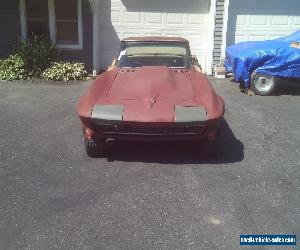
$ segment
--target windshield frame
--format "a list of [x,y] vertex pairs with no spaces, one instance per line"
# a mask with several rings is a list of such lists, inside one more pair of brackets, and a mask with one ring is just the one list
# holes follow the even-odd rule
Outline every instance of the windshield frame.
[[[121,52],[125,50],[128,45],[143,44],[149,44],[153,45],[158,44],[156,45],[162,44],[177,45],[179,44],[184,46],[186,50],[186,55],[178,55],[174,54],[174,56],[179,56],[186,57],[187,59],[187,67],[168,67],[171,68],[190,69],[191,69],[192,64],[191,59],[191,54],[190,47],[188,42],[174,41],[121,41],[120,47],[118,52],[118,56],[116,58],[116,66],[122,68],[133,68],[131,67],[120,67],[120,56]],[[158,56],[161,54],[155,53],[149,53],[145,54],[141,54],[142,57],[142,55],[149,56]],[[160,55],[167,56],[172,56],[172,54],[162,54]],[[135,54],[137,55],[128,55],[131,56],[139,56],[139,54]]]

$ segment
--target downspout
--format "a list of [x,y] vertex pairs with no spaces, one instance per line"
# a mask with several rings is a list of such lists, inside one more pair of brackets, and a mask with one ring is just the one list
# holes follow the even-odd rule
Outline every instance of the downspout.
[[99,28],[98,26],[99,18],[98,4],[96,4],[100,1],[94,0],[89,0],[92,14],[93,16],[93,76],[96,76],[99,70],[99,49],[98,51],[99,46],[98,41],[99,43]]
[[27,37],[27,29],[26,25],[27,27],[26,20],[26,13],[25,0],[20,0],[19,3],[20,22],[21,32],[21,38],[24,39]]
[[225,54],[227,43],[227,34],[228,20],[228,16],[229,10],[230,0],[225,0],[224,3],[224,11],[223,22],[222,35],[222,39],[221,56],[221,60],[224,60],[225,58]]
[[215,21],[216,11],[216,0],[211,0],[210,3],[209,22],[209,28],[208,45],[206,63],[206,71],[208,75],[212,75],[212,66],[213,58],[214,40]]

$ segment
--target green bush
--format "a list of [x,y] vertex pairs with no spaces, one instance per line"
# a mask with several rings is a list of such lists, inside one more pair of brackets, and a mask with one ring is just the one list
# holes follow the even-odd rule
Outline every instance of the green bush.
[[24,40],[25,39],[19,41],[14,54],[4,60],[0,60],[0,80],[11,80],[9,81],[17,80],[39,78],[50,80],[65,80],[63,81],[72,80],[84,80],[87,74],[84,68],[84,64],[80,63],[58,62],[59,56],[58,51],[52,43],[43,37],[34,36]]
[[86,78],[87,74],[83,63],[79,63],[59,62],[54,62],[51,66],[44,71],[41,75],[42,78],[48,80],[54,80],[58,81],[61,80],[65,81],[72,80],[83,80]]
[[31,78],[39,78],[42,72],[47,68],[54,62],[58,60],[59,56],[58,51],[52,43],[48,40],[43,37],[33,36],[27,39],[20,39],[17,46],[15,53],[17,55],[23,60],[24,64],[24,69],[27,75]]
[[0,80],[10,80],[8,81],[17,80],[21,80],[28,79],[28,77],[27,73],[25,69],[25,64],[23,59],[18,55],[12,55],[7,58],[3,60],[0,60]]
[[57,50],[53,44],[49,41],[42,37],[34,36],[27,39],[20,39],[17,45],[15,52],[7,58],[0,61],[0,79],[5,80],[19,80],[37,78],[41,77],[41,73],[55,61],[58,60],[59,55]]

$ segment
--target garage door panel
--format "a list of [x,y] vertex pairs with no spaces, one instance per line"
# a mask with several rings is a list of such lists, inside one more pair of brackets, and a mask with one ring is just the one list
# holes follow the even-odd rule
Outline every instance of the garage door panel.
[[[242,15],[237,15],[236,20],[236,25],[245,25],[246,23],[246,16]],[[231,24],[234,25],[235,25],[234,19],[233,18]]]
[[271,40],[279,38],[283,36],[284,35],[277,35],[273,34],[269,36],[270,41]]
[[121,23],[120,22],[120,14],[121,16],[120,10],[112,10],[111,13],[111,19],[112,23],[117,24]]
[[180,13],[168,13],[167,16],[167,24],[170,25],[174,25],[178,26],[176,25],[183,26],[184,24],[184,15]]
[[163,23],[163,14],[161,13],[148,13],[144,14],[146,15],[146,24],[151,25],[162,25]]
[[298,17],[293,17],[293,21],[294,25],[296,25],[300,27],[300,16],[296,16]]
[[[267,20],[268,20],[267,16],[254,15],[247,17],[250,19],[249,26],[258,25],[266,25],[268,24]],[[247,19],[246,17],[245,22]]]
[[289,17],[287,16],[274,15],[273,17],[272,15],[272,24],[275,25],[281,25],[285,26],[289,24]]
[[262,35],[256,34],[258,35],[254,34],[252,34],[247,37],[249,38],[246,38],[247,40],[252,41],[259,41],[266,40],[268,39],[266,35]]
[[227,46],[240,42],[272,39],[285,36],[299,29],[300,29],[300,0],[288,0],[282,1],[278,0],[268,1],[254,0],[250,1],[230,0],[227,34]]
[[127,24],[134,24],[134,25],[138,24],[142,24],[142,14],[139,12],[125,12],[124,15],[124,23]]
[[235,37],[235,42],[237,43],[242,42],[246,40],[248,39],[244,37],[246,36],[242,35],[244,34],[240,35],[236,34]]
[[189,14],[187,18],[187,24],[192,25],[205,25],[207,24],[207,20],[206,15],[193,14]]
[[[208,32],[208,26],[209,0],[194,0],[184,3],[180,0],[172,1],[172,5],[167,12],[163,12],[165,6],[158,7],[162,1],[162,5],[167,3],[166,0],[155,1],[156,11],[147,11],[153,3],[147,0],[130,0],[126,1],[122,0],[112,0],[111,4],[103,3],[100,4],[101,11],[99,20],[100,24],[100,38],[99,45],[101,57],[100,58],[100,67],[104,68],[111,63],[111,59],[118,50],[119,42],[116,46],[116,42],[126,37],[133,36],[180,36],[188,39],[190,42],[192,53],[198,56],[205,66],[206,53],[208,44],[207,40]],[[187,12],[179,11],[181,5],[189,5],[183,9]],[[110,37],[117,37],[118,39],[113,38],[114,41],[110,42]],[[133,1],[137,2],[139,5],[131,5]]]

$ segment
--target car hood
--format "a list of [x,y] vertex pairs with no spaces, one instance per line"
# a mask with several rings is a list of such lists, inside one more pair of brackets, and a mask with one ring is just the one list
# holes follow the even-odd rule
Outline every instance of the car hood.
[[223,101],[215,93],[209,81],[206,76],[196,70],[180,69],[172,69],[167,67],[155,66],[147,66],[147,67],[116,69],[103,73],[95,82],[80,102],[78,106],[78,113],[82,112],[82,110],[86,110],[86,114],[90,114],[94,105],[120,105],[124,106],[123,120],[128,121],[153,122],[171,122],[175,121],[175,106],[189,106],[193,107],[198,106],[202,107],[206,109],[208,119],[212,119],[222,116],[224,112]]
[[119,70],[110,87],[106,94],[107,99],[114,99],[115,101],[122,100],[140,100],[142,101],[153,98],[157,102],[162,101],[173,101],[174,104],[181,101],[192,100],[194,95],[194,88],[192,84],[190,84],[190,76],[188,70],[175,70],[165,67],[139,67],[141,68]]

